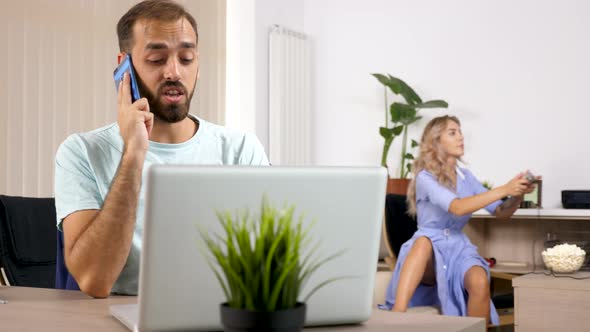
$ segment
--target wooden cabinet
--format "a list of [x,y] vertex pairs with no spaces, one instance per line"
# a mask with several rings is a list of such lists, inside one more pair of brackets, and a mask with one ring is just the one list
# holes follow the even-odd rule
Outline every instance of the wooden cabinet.
[[[590,331],[590,279],[578,280],[543,275],[545,268],[541,255],[545,247],[546,234],[551,234],[561,241],[586,242],[590,239],[590,210],[542,209],[518,209],[510,221],[500,222],[483,210],[476,212],[464,230],[483,257],[494,257],[498,263],[491,271],[492,277],[508,278],[515,275],[511,282],[514,289],[514,310],[515,328],[517,332],[540,331]],[[590,272],[578,272],[575,277],[590,276]]]
[[[538,331],[565,331],[569,332],[582,331],[590,331],[590,279],[574,279],[566,277],[555,277],[551,275],[539,274],[529,274],[512,279],[515,296],[515,331],[519,332]],[[590,272],[579,272],[568,276],[578,278],[590,278]]]
[[545,242],[548,234],[553,234],[558,240],[578,242],[590,240],[590,210],[546,209],[518,209],[510,221],[500,221],[483,210],[475,213],[465,228],[465,233],[478,248],[479,254],[485,257],[494,257],[498,263],[491,271],[515,274],[524,274],[536,271],[543,271],[545,267],[542,260],[541,253],[545,248]]

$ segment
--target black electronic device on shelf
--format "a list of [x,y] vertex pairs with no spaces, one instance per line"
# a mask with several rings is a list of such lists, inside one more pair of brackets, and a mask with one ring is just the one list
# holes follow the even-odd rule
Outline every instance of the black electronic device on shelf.
[[563,190],[561,193],[561,198],[562,204],[565,209],[590,209],[590,190]]

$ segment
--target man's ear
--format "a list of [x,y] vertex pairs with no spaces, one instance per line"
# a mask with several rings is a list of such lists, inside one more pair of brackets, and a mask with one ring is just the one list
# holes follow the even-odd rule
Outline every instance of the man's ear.
[[125,57],[126,53],[124,52],[119,52],[117,56],[117,64],[120,64],[123,58]]
[[197,81],[200,77],[200,55],[198,51],[197,52],[197,67],[198,65],[197,70]]

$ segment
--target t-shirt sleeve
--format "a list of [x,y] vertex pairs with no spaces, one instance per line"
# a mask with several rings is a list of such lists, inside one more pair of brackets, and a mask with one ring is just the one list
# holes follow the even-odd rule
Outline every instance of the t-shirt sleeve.
[[269,162],[263,146],[257,137],[253,134],[249,133],[245,134],[241,152],[238,160],[238,164],[243,165],[252,165],[265,166],[269,165]]
[[423,171],[417,175],[416,182],[416,196],[417,200],[425,200],[429,201],[435,205],[448,212],[451,202],[458,197],[455,193],[441,184],[430,173]]
[[[484,187],[482,183],[468,170],[464,169],[463,171],[473,192],[474,195],[483,193],[488,191],[488,189]],[[498,201],[493,202],[485,207],[488,212],[493,215],[495,213],[496,209],[503,202],[500,200],[496,200]]]
[[55,198],[57,222],[57,229],[62,230],[62,220],[72,213],[80,210],[95,209],[100,209],[102,203],[102,199],[99,192],[95,177],[90,166],[85,146],[80,138],[76,135],[70,135],[60,146],[56,154],[55,163]]

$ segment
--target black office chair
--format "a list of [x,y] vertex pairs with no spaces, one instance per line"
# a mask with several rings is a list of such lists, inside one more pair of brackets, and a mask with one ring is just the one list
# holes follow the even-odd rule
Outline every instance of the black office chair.
[[54,198],[40,198],[16,197],[0,195],[0,265],[3,269],[9,285],[48,288],[54,288],[55,281],[56,245],[56,216]]
[[[417,223],[415,218],[407,214],[406,195],[386,194],[385,221],[383,225],[383,234],[386,246],[389,252],[389,256],[384,259],[393,272],[399,254],[400,248],[405,242],[411,238],[417,229]],[[378,273],[376,281],[376,303],[385,303],[385,290],[391,278],[391,271],[383,276],[383,271]],[[432,306],[411,307],[410,312],[425,314],[440,314],[440,308]]]
[[69,272],[65,264],[64,247],[64,243],[63,234],[61,231],[57,231],[57,246],[56,259],[55,282],[55,289],[76,290],[80,290],[79,286],[73,276]]
[[386,246],[389,252],[389,257],[386,257],[385,260],[392,270],[393,269],[399,253],[401,245],[411,238],[417,229],[417,223],[415,218],[407,214],[406,195],[386,194],[385,218],[385,222],[383,225],[383,234],[385,238]]

